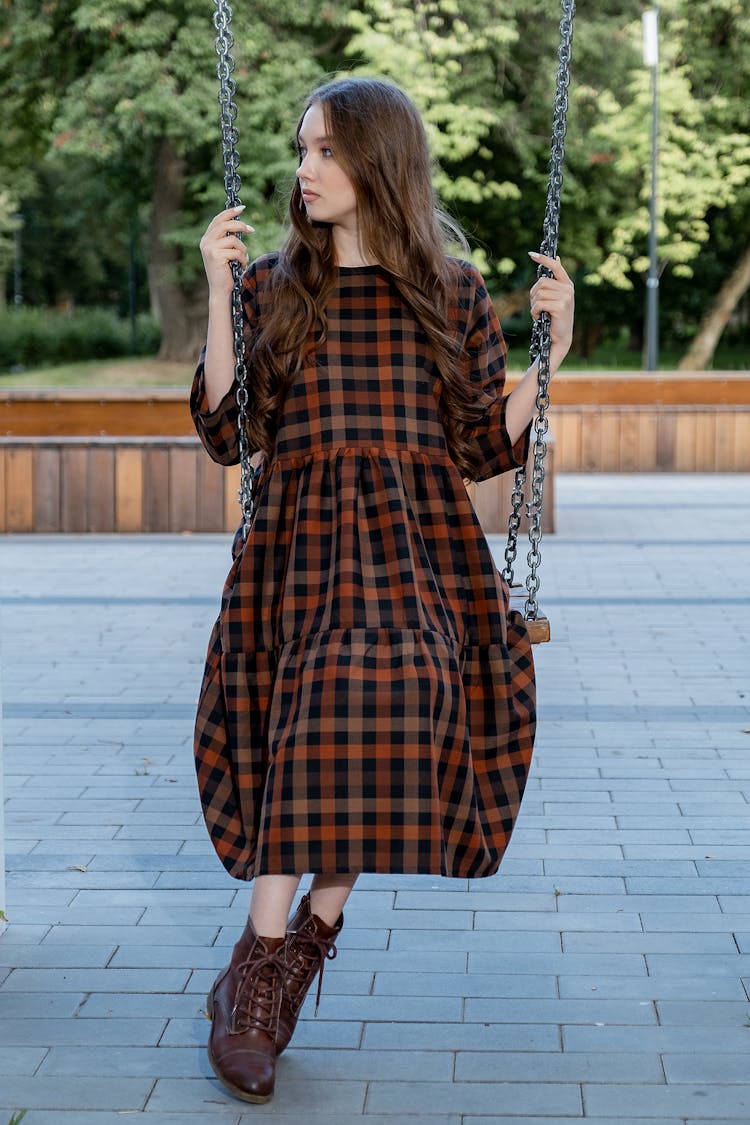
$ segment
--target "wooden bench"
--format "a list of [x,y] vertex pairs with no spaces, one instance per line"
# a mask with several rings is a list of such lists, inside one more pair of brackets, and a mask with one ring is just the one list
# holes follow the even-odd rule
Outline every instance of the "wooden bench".
[[195,438],[78,437],[6,438],[0,445],[0,530],[22,532],[124,532],[221,531],[236,524],[233,490],[237,472],[223,469],[209,459]]
[[[45,533],[118,532],[218,532],[236,529],[240,516],[237,496],[239,473],[237,466],[227,469],[212,462],[196,437],[11,437],[0,440],[0,531]],[[503,533],[507,526],[512,473],[472,487],[473,501],[486,534]],[[544,530],[552,531],[553,500],[550,450],[548,469]]]
[[618,472],[750,472],[750,405],[669,405],[661,406],[623,406],[596,405],[560,406],[553,411],[557,471],[573,473]]
[[[750,471],[750,380],[745,372],[622,372],[614,373],[562,371],[551,386],[550,428],[555,440],[555,472],[674,472],[687,471],[720,472]],[[188,409],[187,388],[83,389],[3,390],[0,376],[0,434],[9,437],[195,437]],[[508,376],[508,390],[514,386],[515,376]]]
[[[0,436],[195,436],[188,407],[188,388],[53,388],[3,389],[0,375]],[[637,407],[639,412],[671,414],[671,408],[712,408],[750,414],[750,380],[746,372],[667,372],[647,373],[635,371],[597,373],[562,370],[551,384],[551,425],[557,435],[558,411],[571,416],[580,410],[617,411],[624,419]],[[509,374],[506,389],[511,390],[517,382],[517,376]]]

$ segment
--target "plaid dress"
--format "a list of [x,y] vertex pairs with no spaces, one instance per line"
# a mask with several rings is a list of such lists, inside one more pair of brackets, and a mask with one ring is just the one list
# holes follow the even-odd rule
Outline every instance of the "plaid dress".
[[[508,610],[508,588],[495,566],[458,469],[449,455],[438,407],[441,385],[425,335],[385,269],[375,266],[342,268],[327,307],[328,338],[305,363],[282,407],[274,454],[255,483],[255,511],[247,541],[237,534],[219,616],[210,639],[195,728],[196,767],[204,815],[215,850],[231,875],[244,879],[267,873],[399,872],[471,877],[493,875],[511,836],[530,764],[535,726],[534,670],[527,631],[519,614]],[[526,461],[529,431],[512,447],[504,425],[504,348],[501,331],[481,276],[469,263],[459,263],[449,323],[462,344],[463,368],[486,407],[484,418],[468,435],[483,455],[482,480]],[[227,465],[238,462],[237,411],[232,390],[209,412],[200,364],[195,375],[190,404],[198,434],[212,459]],[[248,334],[263,318],[275,255],[258,259],[243,276],[243,300]]]

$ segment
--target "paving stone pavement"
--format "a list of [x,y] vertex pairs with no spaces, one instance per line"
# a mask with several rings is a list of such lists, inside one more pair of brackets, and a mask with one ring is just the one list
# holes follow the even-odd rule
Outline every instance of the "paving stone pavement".
[[590,1125],[735,1125],[750,1121],[750,481],[742,476],[578,476],[557,480],[557,534],[543,541],[543,604],[552,621],[553,643],[537,649],[541,721],[533,772],[516,833],[500,873],[488,881],[365,875],[352,895],[337,960],[328,964],[320,1016],[307,1007],[294,1045],[280,1062],[276,1100],[267,1107],[242,1105],[223,1092],[205,1062],[205,992],[244,923],[248,890],[224,874],[208,843],[196,796],[191,749],[192,719],[208,634],[229,562],[229,536],[6,537],[0,541],[0,617],[3,665],[9,930],[0,938],[0,1125],[25,1107],[24,1125],[107,1125],[140,1115],[151,1125],[205,1122],[352,1125],[359,1120],[401,1125],[561,1125],[582,1118]]

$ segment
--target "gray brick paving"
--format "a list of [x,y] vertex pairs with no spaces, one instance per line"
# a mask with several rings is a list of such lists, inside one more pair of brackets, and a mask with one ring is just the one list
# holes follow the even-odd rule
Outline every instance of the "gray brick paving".
[[[123,1114],[118,1112],[117,1117],[113,1117],[112,1113],[77,1109],[69,1111],[56,1109],[54,1110],[31,1110],[23,1119],[24,1125],[112,1125],[123,1120]],[[187,1121],[200,1121],[200,1114],[173,1113],[148,1113],[147,1118],[149,1125],[183,1125]],[[238,1115],[236,1118],[224,1117],[221,1121],[237,1125],[240,1120]],[[129,1117],[139,1117],[138,1111],[126,1111]]]
[[80,1018],[41,1020],[38,1009],[31,1018],[13,1018],[12,1037],[17,1044],[37,1046],[44,1044],[49,1047],[63,1045],[89,1048],[91,1046],[108,1046],[129,1047],[147,1045],[155,1046],[161,1042],[167,1023],[166,1019],[137,1017],[132,1019],[111,1017],[85,1020]]
[[[118,1047],[97,1045],[88,1047],[86,1054],[88,1067],[98,1075],[106,1077],[143,1077],[147,1076],[192,1077],[201,1066],[197,1048],[172,1048],[157,1046],[129,1046],[127,1050]],[[40,1076],[75,1077],[81,1073],[81,1052],[76,1046],[54,1046],[46,1056],[37,1072]]]
[[467,1114],[496,1114],[500,1105],[503,1115],[524,1113],[580,1116],[582,1112],[580,1086],[576,1083],[530,1082],[474,1082],[428,1083],[415,1078],[408,1083],[381,1081],[371,1087],[367,1108],[370,1113],[381,1114],[409,1109],[413,1112],[441,1112],[445,1110]]
[[24,1076],[15,1077],[9,1076],[4,1077],[0,1097],[4,1106],[10,1108],[32,1104],[34,1108],[79,1109],[84,1105],[93,1109],[118,1111],[143,1109],[153,1089],[154,1081],[148,1078],[88,1077],[79,1073],[75,1078],[66,1077],[34,1075],[32,1083]]
[[615,998],[633,998],[649,1000],[680,999],[687,995],[696,1000],[729,1000],[746,1001],[747,997],[741,980],[727,977],[687,978],[680,976],[609,977],[608,976],[559,977],[559,989],[561,997],[590,997],[594,992],[598,997]]
[[48,1052],[46,1047],[2,1046],[0,1050],[0,1076],[16,1076],[33,1075],[38,1069]]
[[558,1081],[578,1083],[585,1082],[652,1082],[661,1084],[664,1080],[664,1072],[658,1055],[639,1053],[626,1054],[600,1053],[579,1054],[558,1052],[538,1053],[509,1051],[479,1054],[474,1052],[460,1052],[456,1053],[455,1074],[457,1081],[486,1082],[489,1074],[495,1082],[537,1082]]
[[160,992],[140,993],[131,991],[122,993],[112,992],[104,993],[90,992],[81,998],[76,1014],[79,1019],[136,1018],[140,1014],[146,1017],[167,1019],[174,1017],[194,1017],[202,1013],[205,1007],[205,993]]
[[[325,1122],[329,1113],[349,1114],[350,1119],[362,1115],[369,1086],[366,1081],[338,1080],[330,1083],[316,1081],[312,1083],[309,1077],[295,1077],[294,1055],[284,1056],[279,1062],[279,1082],[272,1105],[253,1107],[252,1118],[271,1117],[275,1120],[278,1113],[296,1114],[298,1122],[319,1117]],[[211,1121],[218,1116],[223,1120],[236,1114],[237,1100],[214,1081],[205,1062],[203,1076],[187,1079],[159,1079],[154,1086],[149,1103],[151,1109],[163,1111],[183,1110],[192,1113],[199,1107]],[[394,1107],[400,1114],[405,1107],[401,1105]],[[320,1094],[315,1093],[320,1085]]]
[[745,1123],[750,1119],[750,1091],[747,1086],[735,1086],[713,1083],[686,1085],[670,1083],[662,1086],[621,1085],[605,1086],[587,1085],[583,1087],[583,1097],[588,1110],[593,1114],[616,1119],[621,1105],[625,1102],[631,1114],[662,1114],[666,1116],[693,1116],[699,1112],[704,1116],[722,1117],[728,1120]]
[[191,754],[192,718],[208,633],[229,561],[229,537],[6,537],[0,541],[0,614],[5,702],[5,814],[9,928],[0,939],[0,1122],[26,1107],[25,1125],[112,1125],[126,1114],[159,1125],[209,1121],[245,1125],[265,1116],[282,1125],[320,1118],[333,1125],[368,1119],[395,1125],[562,1125],[576,1119],[595,1125],[733,1125],[750,1123],[750,599],[750,509],[747,477],[598,477],[558,480],[558,534],[544,541],[543,605],[552,619],[554,644],[537,650],[541,721],[536,759],[519,825],[500,874],[489,881],[367,875],[359,880],[317,1019],[307,1003],[294,1045],[280,1061],[277,1097],[270,1106],[244,1106],[219,1088],[205,1060],[205,992],[245,919],[247,890],[224,874],[208,843],[196,797]]
[[[463,1119],[463,1125],[488,1125],[501,1120],[503,1125],[571,1125],[571,1117],[549,1116],[542,1117],[532,1116],[512,1116],[508,1117],[465,1115]],[[585,1117],[586,1125],[613,1125],[613,1121],[618,1125],[683,1125],[683,1118],[651,1118],[622,1116],[603,1118],[598,1117],[594,1118],[587,1113]],[[727,1125],[724,1123],[701,1121],[701,1125]]]

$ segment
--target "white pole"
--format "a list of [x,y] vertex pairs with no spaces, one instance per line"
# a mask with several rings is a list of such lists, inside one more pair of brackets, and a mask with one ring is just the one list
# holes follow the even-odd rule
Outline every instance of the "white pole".
[[658,369],[659,300],[658,248],[657,237],[658,149],[658,82],[659,60],[658,5],[643,13],[643,51],[644,65],[651,70],[652,80],[651,159],[650,194],[649,270],[646,295],[646,366],[650,372]]
[[659,61],[658,24],[658,9],[656,7],[643,12],[642,16],[643,34],[643,58],[644,64],[648,69],[657,66]]

